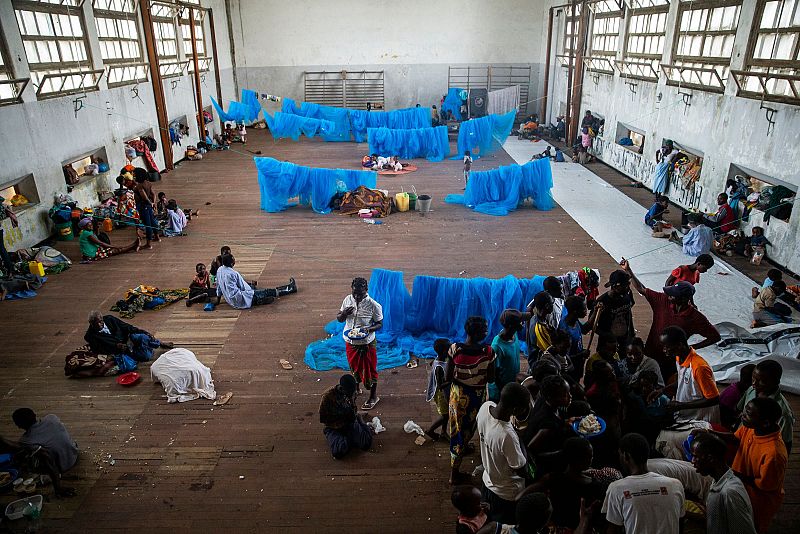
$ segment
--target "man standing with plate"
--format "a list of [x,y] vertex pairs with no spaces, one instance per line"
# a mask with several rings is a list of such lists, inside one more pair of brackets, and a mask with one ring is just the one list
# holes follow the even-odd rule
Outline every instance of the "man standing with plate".
[[343,337],[345,343],[347,359],[352,373],[359,385],[363,382],[365,388],[370,391],[370,395],[361,408],[369,411],[381,400],[377,395],[377,356],[375,331],[381,329],[383,319],[382,306],[367,294],[368,284],[365,278],[355,278],[351,285],[352,293],[345,297],[337,317],[338,322],[344,322]]

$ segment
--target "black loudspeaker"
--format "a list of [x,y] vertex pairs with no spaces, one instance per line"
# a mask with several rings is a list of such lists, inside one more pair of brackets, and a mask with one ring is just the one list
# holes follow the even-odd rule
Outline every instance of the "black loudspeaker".
[[470,118],[476,118],[486,116],[488,104],[488,89],[469,89],[469,114]]

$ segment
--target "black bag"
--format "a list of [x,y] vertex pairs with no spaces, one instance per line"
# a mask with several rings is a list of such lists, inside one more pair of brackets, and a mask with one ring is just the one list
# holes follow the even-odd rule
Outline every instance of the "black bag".
[[157,149],[158,145],[156,140],[153,137],[149,136],[145,136],[141,138],[141,139],[150,151],[153,152]]

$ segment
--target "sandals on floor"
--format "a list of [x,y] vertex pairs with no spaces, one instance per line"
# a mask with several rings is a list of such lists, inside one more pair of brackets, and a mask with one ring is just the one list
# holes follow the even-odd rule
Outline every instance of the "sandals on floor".
[[410,369],[413,369],[418,367],[418,361],[415,359],[413,359],[406,363],[406,367]]
[[288,360],[284,359],[280,359],[279,362],[281,366],[284,370],[289,370],[294,369],[292,365]]
[[362,406],[362,410],[368,411],[372,409],[377,405],[380,400],[380,397],[377,397],[373,400],[368,399]]

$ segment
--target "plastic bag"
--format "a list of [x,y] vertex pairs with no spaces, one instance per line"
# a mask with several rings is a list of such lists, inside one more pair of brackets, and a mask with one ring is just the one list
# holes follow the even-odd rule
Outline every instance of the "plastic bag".
[[124,354],[120,355],[115,355],[114,358],[119,370],[119,374],[121,374],[136,370],[138,365],[136,361],[129,356]]

